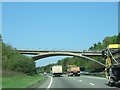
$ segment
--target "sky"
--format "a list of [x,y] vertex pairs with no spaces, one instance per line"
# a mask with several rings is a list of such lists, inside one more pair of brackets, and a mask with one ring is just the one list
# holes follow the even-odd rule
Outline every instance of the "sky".
[[2,2],[119,2],[119,0],[2,0]]
[[[102,42],[102,41],[106,36],[110,36],[117,35],[118,31],[118,3],[116,2],[6,2],[2,3],[2,33],[3,41],[8,44],[9,44],[18,49],[22,49],[43,50],[73,50],[77,51],[86,50],[92,45],[95,43]],[[53,63],[57,62],[57,60],[64,58],[63,56],[59,57],[52,57],[43,59],[36,61],[36,66],[40,66],[50,64],[48,63]]]

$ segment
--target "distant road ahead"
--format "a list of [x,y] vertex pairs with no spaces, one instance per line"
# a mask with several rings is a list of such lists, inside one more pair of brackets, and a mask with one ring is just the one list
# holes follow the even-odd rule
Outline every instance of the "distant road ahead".
[[64,77],[53,77],[49,76],[48,80],[39,87],[40,88],[116,88],[114,87],[110,87],[105,84],[107,84],[107,80],[105,78],[101,78],[88,76],[73,77],[62,76]]

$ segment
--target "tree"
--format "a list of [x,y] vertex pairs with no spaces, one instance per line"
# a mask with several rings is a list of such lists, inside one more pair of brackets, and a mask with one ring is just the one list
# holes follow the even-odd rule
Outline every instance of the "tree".
[[104,41],[103,39],[103,44],[105,48],[110,44],[114,43],[113,42],[111,39],[111,37],[107,36],[109,37],[105,37]]
[[17,52],[16,49],[12,48],[11,46],[6,44],[2,42],[2,69],[5,70],[3,69],[11,70],[24,73],[30,75],[32,75],[36,73],[36,69],[34,60],[32,60],[32,59],[27,57],[27,56],[22,55]]

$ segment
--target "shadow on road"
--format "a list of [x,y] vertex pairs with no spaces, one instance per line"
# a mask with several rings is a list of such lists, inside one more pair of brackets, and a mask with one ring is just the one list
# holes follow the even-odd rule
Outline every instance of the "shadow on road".
[[120,88],[120,83],[118,83],[116,84],[112,86],[111,86],[107,84],[105,85],[111,87]]

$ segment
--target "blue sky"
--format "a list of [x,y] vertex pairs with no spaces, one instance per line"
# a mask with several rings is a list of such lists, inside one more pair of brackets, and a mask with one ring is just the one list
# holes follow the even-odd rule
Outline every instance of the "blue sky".
[[[70,2],[62,3],[57,3],[53,2],[47,3],[40,2],[35,3],[31,2],[23,3],[14,3],[10,2],[12,3],[3,3],[2,6],[2,29],[3,41],[8,44],[9,44],[18,49],[26,49],[47,50],[77,50],[77,51],[81,50],[85,50],[89,48],[93,43],[96,43],[103,40],[104,37],[109,36],[116,35],[118,32],[118,9],[117,2],[106,2],[102,3],[98,2],[91,2],[87,3],[79,2],[72,3],[74,2],[68,3]],[[59,59],[64,58],[62,57],[53,57],[44,59],[36,61],[36,65],[39,66],[44,65],[55,62]]]

